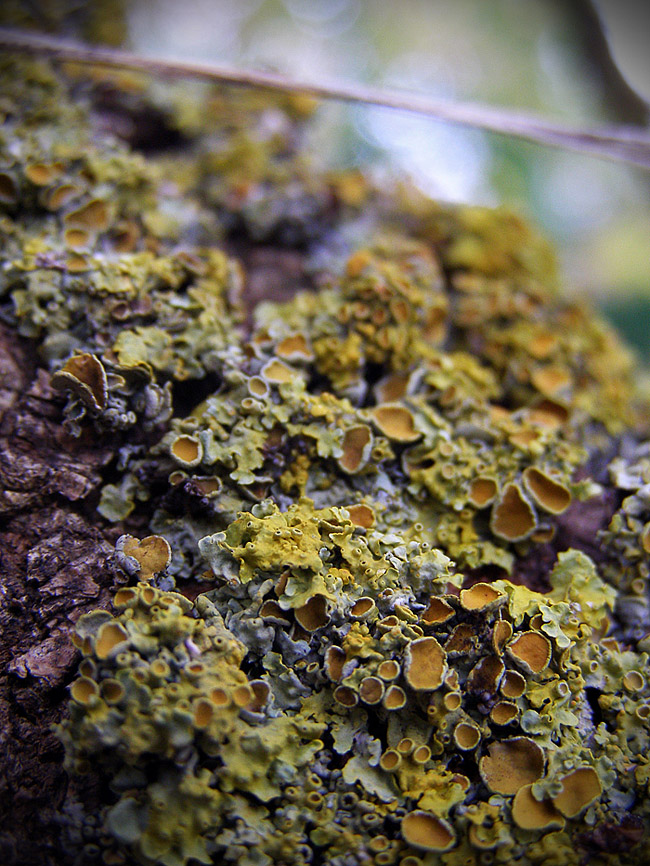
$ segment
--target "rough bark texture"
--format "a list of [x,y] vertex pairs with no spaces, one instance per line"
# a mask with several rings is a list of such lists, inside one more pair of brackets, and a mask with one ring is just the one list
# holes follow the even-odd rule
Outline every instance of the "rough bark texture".
[[2,575],[2,596],[0,602],[0,733],[4,772],[0,777],[0,859],[5,863],[58,863],[56,810],[64,797],[67,781],[62,765],[62,746],[49,728],[61,718],[65,704],[65,689],[78,655],[69,640],[69,628],[84,611],[107,604],[110,575],[105,566],[116,531],[99,529],[85,504],[101,480],[99,471],[112,457],[112,448],[65,442],[61,436],[61,402],[52,395],[46,372],[37,366],[33,346],[17,339],[4,326],[0,332],[0,488],[0,568]]

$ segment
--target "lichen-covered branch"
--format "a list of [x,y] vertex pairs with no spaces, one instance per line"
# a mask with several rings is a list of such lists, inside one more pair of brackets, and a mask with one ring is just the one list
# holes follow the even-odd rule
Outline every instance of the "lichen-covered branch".
[[551,250],[520,218],[503,210],[440,205],[402,184],[380,190],[358,171],[329,172],[310,165],[301,145],[313,106],[309,100],[200,85],[167,85],[124,73],[91,75],[15,58],[0,66],[4,119],[0,132],[2,370],[0,459],[4,590],[0,701],[7,758],[2,845],[6,862],[185,864],[199,863],[451,866],[491,863],[636,865],[650,856],[648,811],[650,471],[647,406],[636,388],[633,358],[591,309],[562,299]]

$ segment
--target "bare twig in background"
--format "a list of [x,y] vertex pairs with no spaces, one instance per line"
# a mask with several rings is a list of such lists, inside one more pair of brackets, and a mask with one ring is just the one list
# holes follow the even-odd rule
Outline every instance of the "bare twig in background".
[[614,126],[586,129],[558,124],[540,117],[477,104],[447,101],[398,90],[354,84],[328,83],[300,79],[275,73],[249,70],[221,65],[169,60],[141,55],[121,50],[99,47],[9,28],[0,28],[0,49],[30,53],[66,61],[137,70],[164,76],[191,77],[281,91],[300,92],[321,98],[376,105],[430,116],[437,119],[589,154],[593,156],[627,162],[650,170],[650,133],[641,126]]

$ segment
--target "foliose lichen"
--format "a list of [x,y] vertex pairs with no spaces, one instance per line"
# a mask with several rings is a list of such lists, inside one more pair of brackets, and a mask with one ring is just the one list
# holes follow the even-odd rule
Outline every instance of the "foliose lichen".
[[[148,578],[117,590],[113,614],[100,610],[79,619],[75,640],[84,657],[71,690],[70,717],[60,726],[71,772],[87,772],[98,765],[110,780],[117,802],[106,808],[102,823],[108,848],[142,862],[307,862],[316,850],[324,862],[337,862],[344,851],[357,862],[405,862],[483,862],[483,852],[492,851],[496,862],[546,863],[535,852],[551,831],[568,853],[575,835],[594,825],[620,820],[622,810],[643,807],[640,786],[650,734],[650,696],[645,676],[648,652],[625,650],[612,639],[597,640],[607,629],[616,595],[585,554],[575,550],[560,554],[546,595],[501,579],[459,590],[462,578],[440,552],[386,531],[355,526],[344,508],[316,509],[304,498],[283,513],[267,499],[198,546],[215,574],[216,586],[190,602],[179,593],[157,589],[170,556],[161,538],[123,540],[121,548]],[[589,702],[596,692],[598,713]]]
[[[110,791],[90,817],[71,798],[66,813],[68,848],[89,861],[171,866],[198,863],[452,866],[577,864],[635,865],[650,857],[650,686],[648,682],[650,515],[647,408],[635,390],[632,358],[591,310],[562,298],[550,249],[517,217],[503,211],[435,204],[404,185],[383,193],[358,172],[314,171],[303,156],[301,139],[312,105],[303,98],[154,83],[117,73],[90,83],[74,68],[64,80],[47,65],[21,62],[21,78],[4,60],[0,185],[3,308],[22,335],[36,341],[62,399],[61,424],[77,438],[122,437],[97,507],[107,523],[125,521],[114,559],[117,589],[112,608],[81,616],[73,639],[82,657],[60,733],[71,778],[97,777]],[[153,106],[184,143],[177,152],[143,154],[95,128],[88,107],[107,80],[131,107]],[[246,271],[234,254],[241,239],[301,255],[303,290],[290,301],[270,301],[245,310]],[[593,506],[607,489],[612,508],[596,520]],[[128,531],[134,517],[150,534],[139,540]]]

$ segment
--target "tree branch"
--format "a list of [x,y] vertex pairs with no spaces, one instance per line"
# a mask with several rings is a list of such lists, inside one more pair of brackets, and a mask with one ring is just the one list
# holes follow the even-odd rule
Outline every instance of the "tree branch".
[[585,129],[557,123],[538,116],[515,112],[478,104],[442,100],[398,90],[354,84],[327,83],[296,78],[275,73],[250,70],[221,65],[169,60],[144,56],[121,50],[86,45],[53,37],[7,28],[0,28],[0,50],[21,52],[51,57],[58,60],[136,70],[168,77],[189,77],[287,92],[301,92],[320,98],[374,105],[426,115],[444,121],[520,138],[537,143],[585,153],[596,157],[626,162],[650,170],[650,132],[641,126],[611,126]]

